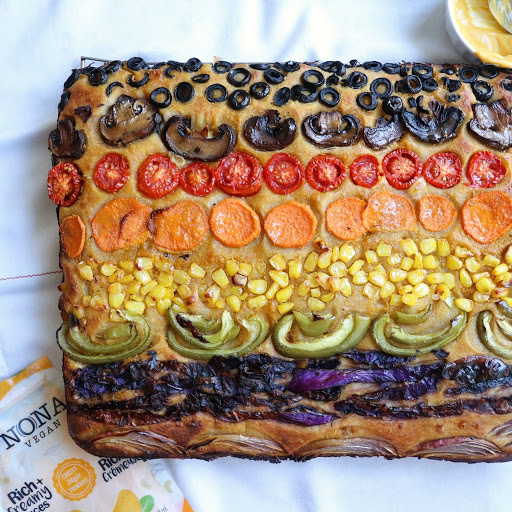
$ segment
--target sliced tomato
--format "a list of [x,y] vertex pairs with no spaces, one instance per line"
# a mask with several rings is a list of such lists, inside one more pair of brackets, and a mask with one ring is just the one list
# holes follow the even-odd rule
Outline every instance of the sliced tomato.
[[112,152],[107,154],[97,162],[93,176],[93,179],[96,185],[101,189],[107,192],[113,193],[122,189],[129,177],[129,164],[126,158],[121,154]]
[[396,189],[403,190],[408,188],[420,177],[422,170],[421,162],[418,156],[412,151],[404,149],[397,149],[387,154],[382,162],[382,167],[387,180],[390,185]]
[[213,169],[201,162],[196,162],[187,166],[181,173],[179,179],[180,186],[188,193],[195,196],[205,196],[213,191],[215,184],[215,178]]
[[157,199],[165,197],[176,189],[178,185],[179,175],[176,165],[166,156],[159,154],[153,154],[147,158],[141,165],[138,170],[138,186],[141,192],[146,196],[152,199]]
[[496,185],[503,179],[507,172],[499,157],[488,151],[480,151],[471,157],[468,165],[467,176],[471,186],[477,188],[490,188]]
[[318,155],[309,162],[306,168],[306,181],[314,188],[322,192],[326,192],[338,188],[346,177],[347,173],[345,166],[340,159],[332,155]]
[[264,170],[264,178],[267,185],[273,192],[282,195],[291,193],[297,190],[302,184],[304,180],[304,172],[303,167],[299,159],[286,153],[276,153],[266,164]]
[[462,173],[462,163],[458,156],[452,153],[438,153],[433,155],[428,159],[423,168],[423,174],[426,181],[431,185],[438,188],[443,189],[451,188],[460,182]]
[[379,162],[375,156],[371,155],[362,155],[353,161],[350,167],[350,177],[355,184],[363,187],[370,188],[376,185],[379,180],[380,170]]
[[68,207],[74,204],[78,198],[80,194],[82,186],[82,179],[77,167],[71,163],[60,163],[51,169],[48,174],[47,185],[48,193],[51,200],[58,205]]
[[259,161],[255,158],[247,154],[239,152],[232,152],[221,160],[215,172],[215,176],[217,184],[225,193],[236,196],[242,197],[246,197],[254,195],[261,189],[263,177],[263,168]]

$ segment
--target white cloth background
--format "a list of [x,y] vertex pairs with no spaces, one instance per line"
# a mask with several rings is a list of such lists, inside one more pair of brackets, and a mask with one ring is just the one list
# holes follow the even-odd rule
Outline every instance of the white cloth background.
[[[73,67],[79,67],[81,55],[118,59],[141,56],[148,60],[186,60],[193,56],[209,62],[214,55],[230,61],[351,60],[457,62],[461,60],[445,32],[443,0],[231,1],[227,0],[135,1],[110,1],[0,0],[0,277],[58,270],[58,242],[55,208],[46,195],[46,176],[50,163],[46,137],[55,124],[62,85]],[[512,472],[512,464],[466,465],[430,461],[359,459],[318,459],[303,463],[270,464],[229,458],[213,461],[174,461],[170,463],[178,482],[196,512],[256,512],[265,511],[318,512],[369,510],[386,512],[448,510],[469,512],[487,510],[499,512],[511,509],[507,503]],[[59,275],[12,281],[0,281],[0,344],[7,367],[0,367],[0,377],[14,373],[46,353],[58,368],[62,360],[53,333],[61,322],[57,310]]]

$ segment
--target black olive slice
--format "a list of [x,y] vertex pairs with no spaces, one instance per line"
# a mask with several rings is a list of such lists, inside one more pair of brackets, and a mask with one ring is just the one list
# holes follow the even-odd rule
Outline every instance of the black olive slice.
[[197,58],[190,58],[187,62],[183,64],[183,68],[185,71],[192,72],[197,72],[202,66],[203,65],[201,61]]
[[374,111],[377,106],[378,102],[377,97],[373,94],[369,92],[362,92],[357,96],[356,101],[357,105],[361,108],[366,111]]
[[357,67],[361,65],[357,59],[353,59],[349,61],[350,68],[351,67]]
[[209,81],[210,77],[210,75],[208,74],[199,74],[192,77],[192,81],[196,83],[205,83]]
[[481,65],[478,70],[480,75],[485,78],[490,79],[494,78],[498,75],[499,71],[497,67],[497,66],[490,64],[485,64]]
[[88,76],[89,81],[90,85],[95,86],[99,86],[105,84],[108,80],[108,76],[104,69],[100,68],[97,68],[91,72]]
[[232,68],[232,64],[226,61],[218,61],[214,63],[212,67],[213,71],[219,74],[223,74],[229,72]]
[[270,87],[267,83],[263,82],[259,82],[252,84],[250,87],[250,91],[249,91],[251,96],[256,99],[262,99],[266,97],[269,93],[270,91]]
[[450,93],[457,91],[461,86],[461,84],[462,84],[460,80],[449,79],[445,79],[444,81],[447,89]]
[[156,63],[152,65],[151,65],[150,69],[159,69],[165,66],[166,64],[166,62],[162,62],[164,61]]
[[412,68],[412,74],[413,74],[420,77],[424,79],[432,78],[433,76],[433,70],[432,66],[419,64],[415,64]]
[[429,78],[425,80],[422,80],[422,89],[426,92],[432,92],[437,89],[439,85],[437,81],[433,78]]
[[408,75],[396,83],[395,87],[397,92],[409,93],[416,94],[422,90],[422,81],[420,77],[416,75]]
[[343,115],[338,111],[332,111],[330,112],[320,112],[317,114],[308,116],[304,121],[302,125],[302,129],[305,137],[312,143],[320,147],[327,148],[333,147],[348,146],[354,143],[358,138],[360,134],[360,122],[354,115]]
[[375,61],[367,61],[362,64],[362,66],[365,70],[374,71],[379,71],[381,70],[383,66],[381,62]]
[[471,83],[477,80],[478,78],[478,69],[472,66],[463,66],[459,69],[458,74],[458,76],[461,81],[465,83]]
[[80,75],[80,73],[78,69],[74,69],[71,74],[68,78],[64,83],[63,88],[66,89],[71,87],[78,79]]
[[53,155],[60,158],[64,157],[73,158],[78,158],[84,153],[85,143],[85,136],[83,132],[75,129],[74,122],[72,119],[62,119],[58,121],[57,128],[51,131],[49,135],[48,142],[49,148]]
[[227,98],[227,90],[223,85],[219,84],[212,84],[206,89],[205,94],[206,97],[209,102],[214,103],[225,101]]
[[191,83],[185,82],[180,82],[175,89],[174,95],[176,99],[180,102],[184,103],[190,101],[194,96],[194,89]]
[[479,101],[485,102],[489,100],[492,96],[494,91],[493,87],[487,82],[481,80],[477,80],[471,84],[471,88],[474,94],[476,99]]
[[320,90],[319,97],[319,101],[323,104],[328,107],[333,107],[338,104],[340,100],[340,96],[339,92],[334,89],[330,87],[327,87]]
[[452,93],[453,94],[448,94],[446,98],[448,102],[455,102],[459,100],[460,100],[460,96],[461,95]]
[[367,77],[364,73],[357,71],[355,71],[350,73],[347,77],[345,81],[348,86],[352,88],[357,89],[364,87],[367,83]]
[[134,80],[134,76],[133,74],[128,77],[127,81],[128,85],[129,85],[135,88],[139,88],[143,86],[149,82],[150,76],[148,72],[145,72],[143,78],[139,80]]
[[67,104],[70,98],[71,94],[69,91],[64,91],[61,96],[58,106],[58,110],[59,112],[63,111]]
[[247,121],[244,126],[244,136],[255,149],[262,151],[274,151],[283,149],[292,143],[296,135],[296,124],[293,118],[289,118],[282,121],[281,120],[277,110],[267,110],[263,116],[254,116]]
[[281,67],[283,68],[281,69],[287,73],[296,71],[299,69],[300,65],[298,62],[294,61],[288,61],[284,63],[283,63]]
[[303,73],[301,77],[301,81],[306,87],[313,88],[318,88],[323,85],[325,80],[323,75],[321,72],[314,70],[308,70]]
[[507,91],[512,92],[512,76],[506,76],[504,80],[502,80],[501,85],[503,89]]
[[[158,108],[165,108],[170,105],[172,101],[172,97],[170,91],[165,87],[159,87],[151,92],[150,96],[150,100],[153,105]],[[162,96],[163,94],[164,98],[162,101],[158,101],[158,96]]]
[[183,64],[177,61],[171,60],[170,60],[166,62],[167,65],[173,69],[177,70],[178,71],[182,71],[183,65]]
[[268,68],[270,69],[265,69],[264,73],[264,77],[267,82],[271,84],[277,84],[281,83],[284,79],[284,75],[278,71],[274,69]]
[[228,96],[228,105],[235,110],[242,110],[248,106],[250,102],[249,94],[245,91],[241,89],[237,89]]
[[416,108],[417,106],[417,101],[415,97],[411,97],[407,100],[410,108]]
[[87,75],[97,68],[92,64],[89,65],[80,69],[80,73],[86,75]]
[[391,115],[397,114],[401,112],[403,108],[403,102],[401,98],[397,96],[390,96],[384,100],[382,105],[384,113]]
[[146,63],[144,59],[140,57],[133,57],[126,61],[126,65],[129,69],[134,71],[138,71],[146,67]]
[[310,103],[315,101],[318,97],[318,90],[314,89],[308,87],[300,86],[301,88],[300,92],[298,96],[297,100],[302,103]]
[[293,101],[297,101],[299,98],[302,92],[303,88],[303,86],[299,84],[297,84],[291,88],[291,100]]
[[251,72],[244,68],[233,68],[228,74],[227,79],[230,84],[236,87],[240,87],[246,85],[249,81],[251,77]]
[[370,86],[370,90],[377,98],[382,99],[387,97],[391,95],[393,88],[390,81],[386,78],[377,78],[372,82]]
[[509,149],[512,145],[512,112],[509,110],[504,102],[500,100],[489,104],[479,104],[473,105],[474,117],[469,123],[469,129],[480,141],[489,146],[502,150]]
[[397,63],[385,63],[383,66],[382,70],[389,74],[398,74],[400,70],[400,65]]
[[408,74],[410,70],[410,67],[406,66],[401,66],[400,69],[399,73],[401,77],[406,77]]
[[171,66],[168,66],[164,71],[164,75],[168,78],[173,78],[176,76],[172,73],[175,72],[179,72],[182,70]]
[[171,151],[185,158],[189,159],[205,161],[216,161],[232,151],[236,141],[236,136],[234,131],[228,124],[222,124],[217,128],[218,134],[217,136],[210,138],[205,135],[203,130],[194,131],[190,129],[190,119],[183,118],[176,114],[170,118],[162,134],[165,145]]
[[326,79],[326,85],[329,87],[333,85],[338,85],[340,81],[339,77],[337,75],[333,74]]
[[373,149],[382,149],[399,140],[405,132],[405,127],[398,114],[394,114],[390,120],[383,118],[377,119],[376,124],[374,128],[364,127],[363,132],[363,140],[367,146]]
[[342,76],[345,74],[346,70],[346,66],[342,63],[339,61],[326,61],[319,64],[318,67],[322,70],[328,72],[336,74],[334,75]]
[[278,90],[275,95],[273,101],[274,105],[278,106],[282,106],[284,105],[290,100],[291,96],[291,92],[290,88],[286,87],[283,87]]
[[119,70],[119,69],[122,65],[122,63],[119,59],[114,61],[109,62],[103,66],[104,71],[108,74],[111,74]]
[[124,85],[120,82],[116,81],[111,83],[107,86],[106,93],[107,97],[111,95],[112,92],[115,87],[119,87],[124,88]]
[[250,66],[253,70],[254,69],[262,71],[268,70],[271,66],[271,64],[267,63],[252,63],[254,64],[250,64],[249,68]]
[[455,72],[453,68],[449,67],[443,67],[440,71],[440,73],[444,74],[451,75],[455,74]]

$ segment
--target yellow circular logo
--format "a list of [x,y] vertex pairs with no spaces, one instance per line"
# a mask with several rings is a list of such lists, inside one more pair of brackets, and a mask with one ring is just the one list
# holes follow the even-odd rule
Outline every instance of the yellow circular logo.
[[53,474],[53,483],[57,492],[66,499],[76,501],[86,498],[92,491],[94,487],[96,478],[94,470],[89,463],[81,459],[67,459],[58,465]]

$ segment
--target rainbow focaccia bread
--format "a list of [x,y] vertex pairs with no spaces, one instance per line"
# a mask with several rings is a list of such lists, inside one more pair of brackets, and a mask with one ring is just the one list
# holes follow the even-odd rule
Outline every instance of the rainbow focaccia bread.
[[473,66],[342,62],[253,64],[202,63],[197,59],[148,65],[139,57],[74,71],[64,85],[57,126],[48,139],[54,162],[47,181],[50,197],[59,205],[62,325],[56,338],[63,351],[70,434],[82,448],[101,456],[208,458],[229,455],[276,460],[342,455],[418,456],[463,461],[503,461],[512,456],[512,319],[511,178],[509,158],[512,141],[512,72],[489,65]]

